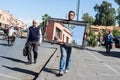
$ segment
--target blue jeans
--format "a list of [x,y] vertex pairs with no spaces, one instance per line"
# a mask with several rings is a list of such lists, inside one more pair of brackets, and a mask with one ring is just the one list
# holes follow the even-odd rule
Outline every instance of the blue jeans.
[[61,45],[60,48],[61,52],[60,65],[60,71],[63,71],[67,69],[68,71],[70,68],[71,59],[72,47],[66,47]]

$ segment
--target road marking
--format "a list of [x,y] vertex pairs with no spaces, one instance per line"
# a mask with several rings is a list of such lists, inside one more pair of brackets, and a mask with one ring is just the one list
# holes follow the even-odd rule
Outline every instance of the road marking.
[[0,76],[11,79],[16,80],[21,80],[19,79],[8,75],[2,74],[0,73]]
[[[109,65],[105,63],[101,63],[111,70],[118,75],[120,75],[120,73]],[[102,60],[96,56],[86,50],[84,51],[86,52],[93,57],[98,61],[101,62]]]

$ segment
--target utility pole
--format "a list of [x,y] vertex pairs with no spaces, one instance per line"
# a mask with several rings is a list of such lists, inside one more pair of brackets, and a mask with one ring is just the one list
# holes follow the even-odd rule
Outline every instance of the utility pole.
[[80,0],[78,0],[77,3],[77,12],[76,10],[77,22],[79,19],[79,12],[80,4]]

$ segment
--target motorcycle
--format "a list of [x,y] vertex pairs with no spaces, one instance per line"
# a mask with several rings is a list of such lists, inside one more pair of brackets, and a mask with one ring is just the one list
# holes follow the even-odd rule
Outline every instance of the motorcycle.
[[17,37],[13,36],[10,36],[12,37],[8,36],[8,44],[9,46],[13,46],[15,43],[15,38]]

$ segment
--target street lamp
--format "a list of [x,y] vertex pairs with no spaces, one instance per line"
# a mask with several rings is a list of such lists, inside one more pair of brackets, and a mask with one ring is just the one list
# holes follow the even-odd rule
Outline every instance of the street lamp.
[[80,0],[78,0],[77,3],[77,12],[76,10],[77,21],[79,20],[79,10],[80,6],[79,8],[80,4]]

